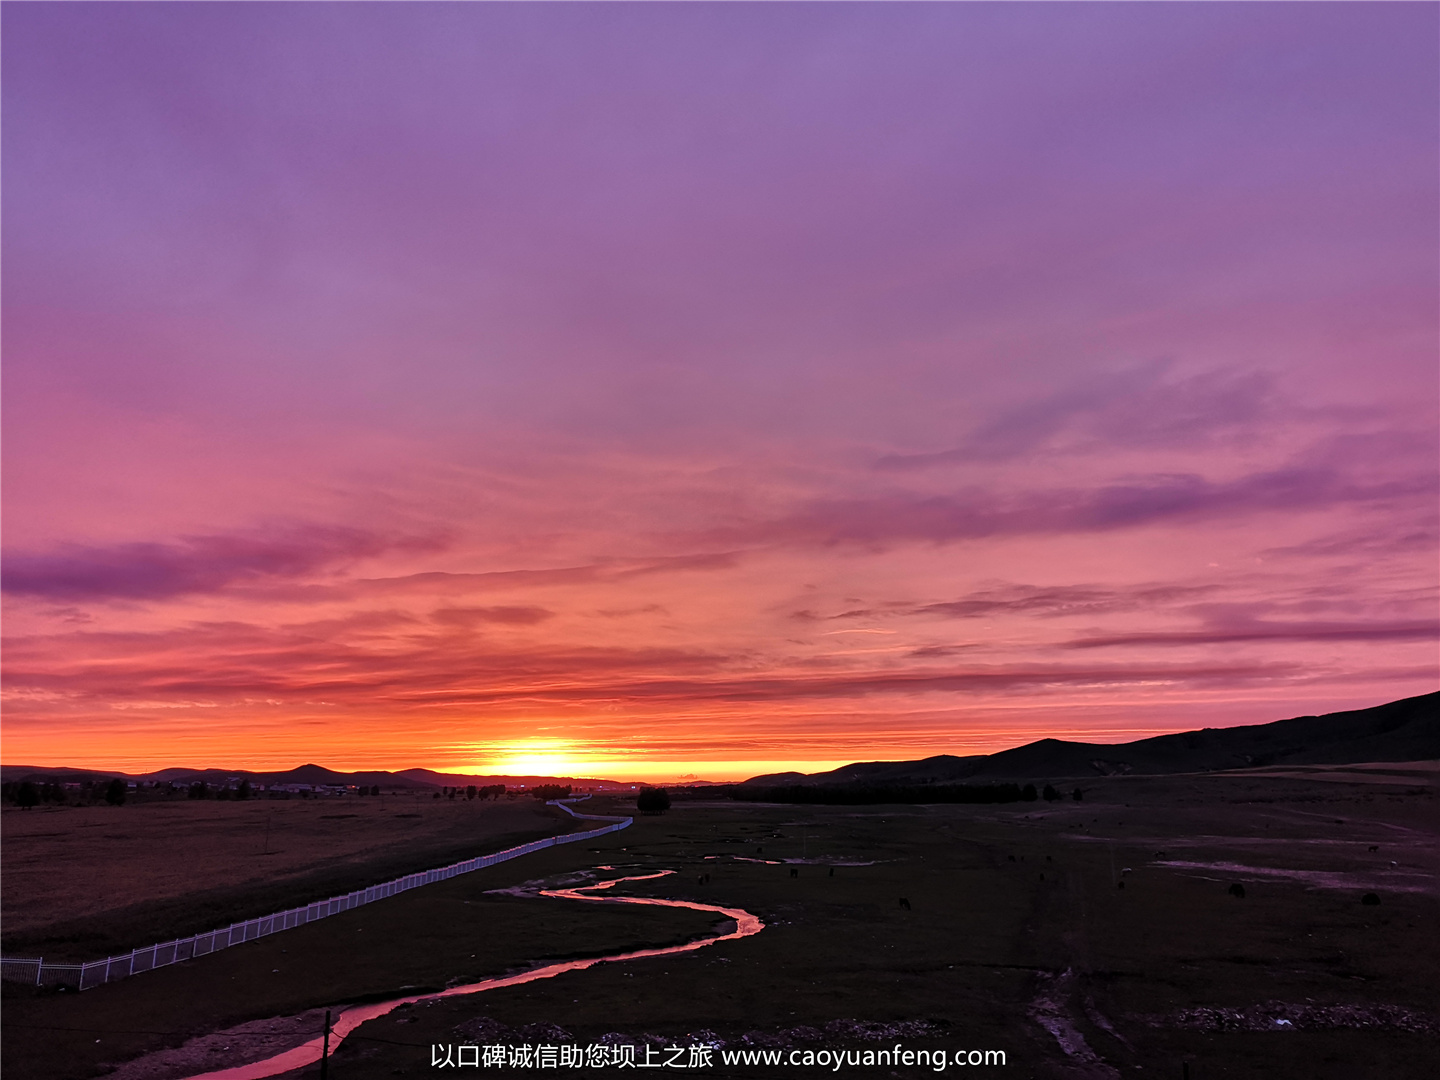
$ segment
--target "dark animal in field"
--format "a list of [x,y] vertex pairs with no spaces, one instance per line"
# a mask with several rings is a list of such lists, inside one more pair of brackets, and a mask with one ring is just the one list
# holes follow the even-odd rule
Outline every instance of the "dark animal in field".
[[798,878],[799,874],[798,868],[790,868],[790,878]]
[[763,853],[763,846],[757,846],[756,850],[756,854],[760,854]]
[[912,910],[910,901],[906,898],[899,898],[899,906],[905,910]]
[[1039,880],[1044,881],[1045,880],[1045,876],[1043,872],[1042,871],[1039,875]]
[[1380,904],[1380,899],[1377,894],[1373,893],[1366,893],[1361,899],[1361,904],[1368,906],[1376,906]]
[[1016,861],[1016,857],[1012,854],[1008,856],[1008,861],[1014,862]]
[[828,876],[833,877],[835,872],[833,865],[829,870]]
[[1117,888],[1121,890],[1125,889],[1125,882],[1123,879],[1117,882]]
[[1243,899],[1247,895],[1243,885],[1237,883],[1229,885],[1228,894],[1238,899]]
[[1047,854],[1046,857],[1046,861],[1049,862],[1053,861],[1051,856]]
[[1367,848],[1369,852],[1378,852],[1378,845],[1371,845]]

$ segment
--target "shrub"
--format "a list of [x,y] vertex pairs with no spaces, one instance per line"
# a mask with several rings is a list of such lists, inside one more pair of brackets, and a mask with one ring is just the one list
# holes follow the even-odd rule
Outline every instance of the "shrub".
[[31,781],[23,781],[16,790],[15,797],[16,805],[27,810],[38,804],[40,800],[40,795],[38,790]]
[[572,789],[570,785],[548,784],[542,784],[531,789],[531,793],[537,800],[544,801],[567,798],[571,793]]
[[1022,799],[1025,801],[1035,801],[1037,798],[1037,790],[1033,784],[1026,784],[1022,790]]
[[105,790],[105,800],[108,805],[119,806],[125,802],[127,794],[126,782],[116,777],[110,781]]
[[657,815],[662,813],[670,807],[670,797],[664,788],[644,787],[639,793],[637,799],[637,808],[643,813],[649,815]]

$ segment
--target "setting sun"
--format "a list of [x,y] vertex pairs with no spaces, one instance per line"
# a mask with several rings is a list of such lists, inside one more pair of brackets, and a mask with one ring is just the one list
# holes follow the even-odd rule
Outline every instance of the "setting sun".
[[577,767],[572,746],[564,740],[538,738],[489,748],[484,767],[488,770],[504,774],[558,776],[573,772]]

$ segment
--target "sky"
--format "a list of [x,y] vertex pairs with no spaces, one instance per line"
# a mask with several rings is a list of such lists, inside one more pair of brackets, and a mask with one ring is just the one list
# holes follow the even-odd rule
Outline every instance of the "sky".
[[3,4],[3,760],[145,771],[166,766],[377,768],[718,780],[857,761],[989,752],[1047,736],[1103,742],[1367,706],[1436,689],[1440,236],[1436,4],[221,4]]

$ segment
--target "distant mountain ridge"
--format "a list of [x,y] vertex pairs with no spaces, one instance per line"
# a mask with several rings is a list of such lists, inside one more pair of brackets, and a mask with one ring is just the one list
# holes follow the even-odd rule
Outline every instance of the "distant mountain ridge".
[[585,785],[615,782],[541,776],[444,774],[416,768],[395,772],[381,771],[341,772],[308,762],[291,770],[261,771],[237,769],[171,767],[147,773],[133,774],[112,770],[16,765],[0,766],[0,778],[5,782],[51,779],[67,782],[116,778],[148,782],[160,781],[187,785],[201,780],[214,786],[232,780],[249,780],[253,785],[380,786],[386,789],[404,788],[419,789],[504,783],[508,786],[534,786],[540,783],[580,784]]
[[1122,774],[1162,774],[1283,765],[1348,764],[1363,762],[1440,759],[1440,694],[1436,692],[1363,709],[1228,728],[1209,728],[1154,737],[1122,744],[1101,744],[1045,739],[993,754],[961,757],[942,755],[919,760],[853,763],[828,772],[813,774],[791,772],[754,776],[743,784],[758,786],[817,785],[891,785],[1026,780],[1040,778],[1082,778]]
[[[1076,778],[1123,774],[1161,774],[1282,765],[1311,765],[1440,759],[1440,691],[1364,709],[1282,720],[1264,724],[1188,731],[1119,744],[1101,744],[1045,739],[989,755],[964,756],[941,755],[919,760],[860,762],[817,775],[792,772],[761,775],[744,781],[745,785],[846,784],[894,785]],[[357,785],[420,789],[501,783],[513,786],[547,783],[626,786],[624,782],[584,778],[440,773],[425,769],[343,773],[313,763],[282,771],[169,768],[139,775],[110,770],[20,765],[0,765],[3,782],[50,779],[67,782],[119,777],[129,780],[222,783],[233,778],[264,784]]]

